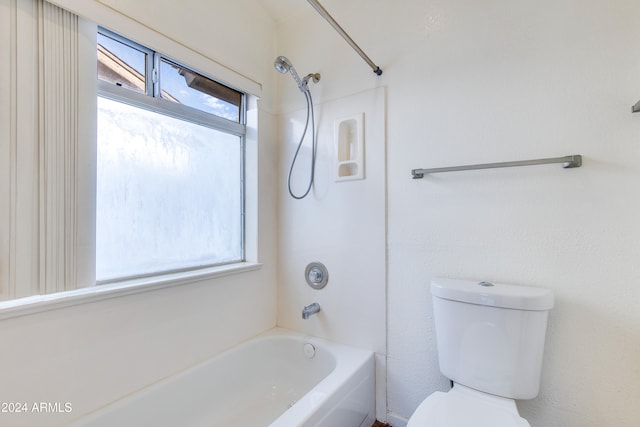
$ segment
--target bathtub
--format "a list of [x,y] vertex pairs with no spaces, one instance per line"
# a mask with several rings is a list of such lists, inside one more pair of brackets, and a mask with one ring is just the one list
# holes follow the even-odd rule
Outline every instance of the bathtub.
[[92,413],[73,423],[72,427],[107,427],[120,426],[189,427],[371,427],[375,420],[375,381],[373,353],[281,329],[276,328],[183,372],[154,384]]

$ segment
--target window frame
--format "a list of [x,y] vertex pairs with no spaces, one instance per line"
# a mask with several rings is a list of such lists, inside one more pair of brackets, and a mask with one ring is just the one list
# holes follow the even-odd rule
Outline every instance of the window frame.
[[167,55],[149,48],[105,28],[98,26],[97,32],[124,44],[148,54],[146,62],[146,94],[138,93],[98,79],[98,96],[102,96],[137,107],[142,108],[211,128],[243,137],[246,135],[246,127],[247,93],[225,84],[221,84],[231,89],[242,93],[239,118],[238,123],[185,105],[165,100],[160,95],[162,77],[158,75],[160,60],[164,58],[168,61],[215,81],[216,79]]
[[[190,267],[171,269],[101,280],[96,279],[95,284],[102,285],[124,283],[141,279],[160,278],[164,276],[182,273],[195,273],[199,271],[206,272],[212,268],[239,265],[247,262],[246,219],[246,152],[247,148],[246,141],[247,93],[220,82],[206,74],[170,57],[98,25],[96,32],[147,54],[145,65],[145,93],[138,92],[101,80],[96,74],[97,92],[97,98],[102,97],[118,102],[191,123],[235,136],[239,137],[240,149],[240,232],[240,259],[236,260]],[[185,105],[161,98],[161,86],[160,63],[163,59],[209,79],[241,94],[239,109],[238,122]],[[98,43],[96,39],[96,48]]]

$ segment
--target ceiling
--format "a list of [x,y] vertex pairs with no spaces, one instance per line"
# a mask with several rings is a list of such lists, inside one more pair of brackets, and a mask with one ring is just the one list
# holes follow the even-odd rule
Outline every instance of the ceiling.
[[283,22],[293,17],[307,13],[313,10],[312,6],[308,4],[306,0],[255,0],[258,4],[262,6],[273,19],[278,23]]

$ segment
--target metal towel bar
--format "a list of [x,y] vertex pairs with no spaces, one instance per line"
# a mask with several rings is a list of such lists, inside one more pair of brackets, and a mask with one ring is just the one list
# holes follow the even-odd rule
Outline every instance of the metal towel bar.
[[557,163],[562,163],[562,168],[571,168],[580,167],[582,164],[582,155],[571,155],[562,157],[539,159],[519,161],[479,164],[459,166],[424,169],[413,169],[411,172],[414,179],[418,179],[423,178],[425,174],[458,171],[497,168],[523,166]]

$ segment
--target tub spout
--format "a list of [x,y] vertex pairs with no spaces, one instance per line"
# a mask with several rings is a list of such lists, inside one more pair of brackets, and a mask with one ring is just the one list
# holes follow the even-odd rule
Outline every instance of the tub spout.
[[320,305],[317,303],[313,303],[309,305],[304,307],[302,311],[302,317],[303,319],[307,319],[312,315],[318,313],[320,310]]

